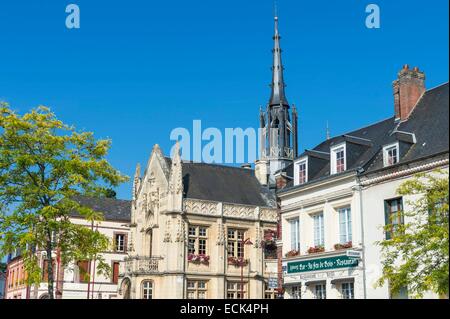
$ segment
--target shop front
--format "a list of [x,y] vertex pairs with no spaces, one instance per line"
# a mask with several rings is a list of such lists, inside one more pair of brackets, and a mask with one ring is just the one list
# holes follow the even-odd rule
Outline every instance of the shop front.
[[290,299],[363,299],[363,293],[362,270],[358,254],[349,254],[344,252],[339,254],[321,254],[321,256],[300,256],[283,260],[283,272],[284,280],[285,298]]

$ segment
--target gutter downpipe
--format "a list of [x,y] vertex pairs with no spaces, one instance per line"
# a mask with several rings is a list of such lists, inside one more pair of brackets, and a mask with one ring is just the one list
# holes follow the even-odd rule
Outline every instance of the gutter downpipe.
[[363,169],[357,171],[357,178],[359,197],[360,212],[361,232],[361,237],[362,251],[363,273],[363,283],[364,299],[367,299],[367,294],[366,275],[366,265],[365,252],[366,248],[365,245],[364,224],[363,203],[362,196],[363,192],[363,187],[361,183],[360,176],[364,171]]

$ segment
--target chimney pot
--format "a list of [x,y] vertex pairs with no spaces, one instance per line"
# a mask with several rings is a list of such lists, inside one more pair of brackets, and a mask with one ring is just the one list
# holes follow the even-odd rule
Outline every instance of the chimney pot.
[[394,96],[395,118],[402,121],[407,119],[413,110],[419,100],[426,90],[425,87],[425,74],[419,70],[417,66],[410,70],[408,64],[404,64],[403,69],[398,74],[398,79],[393,82]]

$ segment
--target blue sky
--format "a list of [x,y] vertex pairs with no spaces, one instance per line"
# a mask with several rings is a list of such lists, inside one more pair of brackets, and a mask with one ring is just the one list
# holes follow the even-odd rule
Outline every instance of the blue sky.
[[[132,175],[137,162],[145,164],[154,144],[158,143],[167,155],[172,144],[168,136],[174,127],[191,128],[193,119],[201,119],[204,127],[257,127],[259,106],[268,103],[269,91],[273,26],[272,0],[182,1],[129,0],[125,1],[84,0],[60,1],[0,1],[0,99],[9,102],[14,109],[24,112],[37,105],[47,105],[64,121],[84,130],[94,131],[98,138],[110,137],[114,142],[109,156],[110,162],[127,175]],[[448,81],[448,0],[414,1],[410,0],[380,1],[316,1],[278,0],[288,100],[298,106],[300,149],[312,147],[325,137],[327,119],[334,136],[393,115],[392,83],[403,64],[417,65],[426,72],[428,89]],[[81,11],[81,29],[71,31],[65,27],[65,7],[70,3],[78,4]],[[377,3],[381,10],[381,29],[365,28],[365,7],[370,3]],[[132,186],[128,183],[118,188],[118,198],[130,198]]]

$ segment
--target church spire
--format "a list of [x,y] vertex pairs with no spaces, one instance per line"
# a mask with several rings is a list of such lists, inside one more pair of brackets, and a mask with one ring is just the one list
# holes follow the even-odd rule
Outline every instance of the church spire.
[[275,15],[274,19],[275,23],[274,41],[273,58],[272,76],[271,91],[271,95],[269,103],[270,106],[277,106],[282,105],[287,106],[289,105],[287,99],[285,95],[285,86],[283,74],[284,68],[282,63],[281,56],[280,40],[281,38],[279,34],[278,27],[278,16],[275,9]]

